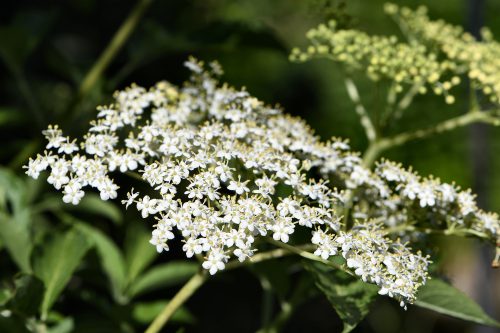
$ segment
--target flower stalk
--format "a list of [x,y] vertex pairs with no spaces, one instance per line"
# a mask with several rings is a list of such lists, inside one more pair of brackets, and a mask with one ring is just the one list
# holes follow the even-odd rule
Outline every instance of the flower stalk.
[[360,124],[363,126],[364,130],[369,142],[374,142],[377,138],[376,130],[369,116],[367,111],[361,101],[358,90],[354,82],[351,78],[345,78],[345,84],[348,95],[355,105],[355,111],[358,115],[360,120]]
[[182,306],[203,284],[207,280],[207,275],[205,271],[201,270],[191,278],[177,293],[165,307],[146,330],[145,333],[158,333],[168,321],[180,306]]
[[147,9],[154,0],[139,0],[136,4],[127,18],[119,28],[106,48],[81,82],[79,89],[79,98],[83,98],[90,91],[107,67],[108,67],[112,60],[121,49],[132,33],[135,29]]
[[[206,282],[209,276],[204,270],[201,270],[196,274],[182,287],[154,320],[144,333],[157,333],[164,327],[175,312]],[[235,269],[246,265],[273,259],[279,258],[290,255],[297,254],[306,258],[318,261],[320,258],[309,253],[306,251],[313,248],[313,244],[303,244],[305,245],[291,246],[284,247],[260,253],[253,256],[250,261],[241,262],[237,260],[234,260],[225,265],[225,270]],[[329,265],[333,267],[333,262]],[[269,241],[274,244],[273,240]]]

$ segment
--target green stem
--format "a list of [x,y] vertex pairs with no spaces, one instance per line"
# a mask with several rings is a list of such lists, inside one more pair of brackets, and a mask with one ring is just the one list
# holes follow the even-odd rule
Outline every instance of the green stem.
[[[182,306],[207,279],[208,277],[205,271],[201,270],[190,279],[177,293],[154,320],[144,333],[156,333],[160,331],[179,307]],[[242,262],[235,260],[231,261],[225,265],[225,270],[234,269],[245,265],[259,262],[271,259],[278,258],[288,255],[295,254],[298,252],[304,252],[308,249],[312,249],[315,245],[311,244],[303,244],[295,247],[288,245],[287,249],[282,248],[272,250],[267,252],[259,253],[251,257],[248,261]],[[292,252],[289,248],[295,249]],[[312,254],[312,256],[317,257]]]
[[267,327],[271,320],[273,309],[273,305],[274,301],[273,296],[272,286],[269,280],[265,277],[261,277],[260,280],[263,291],[262,299],[261,312],[261,321],[263,327]]
[[275,249],[268,251],[256,254],[249,258],[248,261],[242,262],[235,260],[228,262],[225,266],[226,270],[230,269],[234,269],[243,266],[247,264],[252,264],[272,259],[279,258],[290,255],[296,254],[296,251],[306,251],[314,249],[316,245],[310,244],[302,244],[304,245],[291,246],[296,250],[291,252],[289,249],[281,248]]
[[263,327],[256,333],[276,333],[280,332],[286,323],[293,313],[295,309],[304,299],[304,295],[309,293],[312,287],[314,288],[312,280],[307,279],[303,279],[293,288],[293,292],[289,300],[281,302],[281,310],[280,312],[269,325]]
[[414,98],[418,93],[420,89],[423,85],[423,83],[415,83],[407,92],[399,102],[396,107],[394,117],[397,119],[401,118],[402,115],[404,110],[405,110],[409,107],[412,102]]
[[381,146],[390,146],[390,147],[402,145],[409,141],[424,138],[434,134],[437,134],[456,129],[477,122],[489,123],[495,126],[500,126],[500,119],[490,111],[478,111],[466,113],[460,116],[449,119],[424,129],[420,129],[415,131],[402,133],[380,141],[386,144],[381,144]]
[[447,229],[442,229],[422,228],[416,227],[412,225],[401,225],[386,229],[387,233],[414,232],[419,232],[427,234],[432,234],[448,236],[456,236],[460,237],[469,236],[473,236],[484,239],[490,239],[491,237],[485,233],[480,232],[472,229],[453,229],[455,228]]
[[186,302],[189,297],[207,280],[207,275],[205,271],[201,271],[194,275],[177,293],[154,320],[151,324],[146,330],[145,333],[158,333],[177,310],[180,306]]
[[274,320],[257,331],[257,333],[279,333],[282,327],[287,321],[291,315],[293,311],[293,305],[289,302],[283,302],[281,305],[281,311]]
[[377,137],[375,128],[365,108],[361,102],[358,90],[353,80],[349,78],[345,78],[345,84],[348,95],[355,105],[355,110],[360,118],[360,122],[364,129],[367,137],[370,142],[375,141]]
[[392,147],[388,145],[387,139],[383,138],[385,139],[380,139],[369,144],[368,148],[366,150],[363,155],[362,162],[363,166],[370,168],[378,157],[379,157],[382,152]]
[[391,137],[383,138],[377,140],[371,143],[363,156],[363,165],[366,167],[370,167],[383,151],[393,147],[400,146],[410,141],[425,138],[429,136],[453,130],[477,122],[489,123],[495,126],[500,126],[500,119],[496,113],[494,113],[499,111],[474,111],[441,122],[430,127],[413,131],[401,133]]
[[142,181],[147,181],[143,178],[142,178],[141,174],[137,172],[131,171],[127,171],[125,174],[129,176],[134,179]]
[[294,253],[306,259],[320,262],[330,267],[341,270],[349,274],[349,275],[353,275],[353,273],[343,267],[342,266],[330,261],[322,259],[322,258],[314,254],[297,247],[284,243],[275,240],[271,238],[265,239],[270,243],[274,245],[282,248],[292,253]]
[[491,266],[494,268],[499,268],[500,266],[500,238],[497,239],[497,240],[495,252],[495,256],[492,262]]
[[470,95],[469,103],[469,112],[475,112],[480,111],[480,107],[478,97],[478,93],[473,83],[469,84],[469,97]]
[[88,93],[116,55],[123,46],[136,27],[145,11],[154,0],[139,0],[127,18],[115,34],[111,41],[90,70],[83,79],[79,88],[79,98],[81,98]]

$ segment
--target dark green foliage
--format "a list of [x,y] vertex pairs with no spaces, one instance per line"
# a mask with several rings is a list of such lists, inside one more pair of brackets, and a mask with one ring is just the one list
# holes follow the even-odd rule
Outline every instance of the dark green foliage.
[[40,310],[42,319],[46,318],[50,309],[61,293],[73,274],[80,264],[84,256],[91,246],[84,234],[76,230],[70,230],[63,233],[58,233],[50,235],[44,240],[44,242],[34,249],[32,256],[33,273],[42,280],[45,286],[45,291]]
[[486,314],[482,308],[478,305],[464,293],[443,281],[438,279],[432,279],[425,284],[419,291],[416,305],[444,314],[461,319],[495,327],[500,327],[500,323]]
[[15,313],[26,317],[30,317],[38,313],[38,311],[44,297],[45,287],[43,282],[35,276],[25,274],[18,277],[15,281],[15,293],[7,306],[10,309]]
[[363,282],[357,278],[339,270],[334,270],[324,264],[313,262],[304,262],[305,268],[313,275],[316,282],[316,286],[320,289],[334,308],[344,324],[343,333],[347,333],[353,330],[365,317],[370,312],[370,307],[374,301],[377,295],[378,287]]

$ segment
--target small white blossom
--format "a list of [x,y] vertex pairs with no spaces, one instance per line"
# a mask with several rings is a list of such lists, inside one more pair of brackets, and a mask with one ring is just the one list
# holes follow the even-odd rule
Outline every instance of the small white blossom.
[[209,254],[206,260],[202,263],[203,268],[208,270],[211,275],[213,275],[218,271],[222,270],[225,268],[225,264],[226,256],[219,250],[217,250],[213,249]]
[[77,205],[83,197],[85,193],[81,190],[82,186],[77,180],[73,179],[66,185],[64,187],[63,191],[64,195],[62,200],[66,203],[70,203],[74,205]]
[[249,192],[249,188],[245,185],[249,182],[247,181],[241,182],[240,178],[238,181],[231,180],[229,185],[227,188],[232,191],[236,192],[237,194],[241,195],[244,193]]
[[137,201],[137,210],[141,212],[141,216],[144,218],[157,213],[157,199],[152,199],[147,195]]

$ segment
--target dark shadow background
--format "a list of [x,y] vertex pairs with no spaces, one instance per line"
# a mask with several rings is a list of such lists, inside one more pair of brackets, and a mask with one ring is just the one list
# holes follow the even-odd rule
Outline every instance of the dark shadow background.
[[[269,104],[279,103],[288,113],[304,117],[323,139],[335,136],[349,138],[354,149],[363,151],[367,143],[344,89],[339,68],[333,63],[318,60],[303,64],[289,63],[288,56],[291,47],[306,45],[305,31],[326,19],[337,18],[354,27],[374,33],[398,34],[396,27],[382,12],[383,1],[257,0],[154,1],[127,43],[86,98],[79,101],[75,99],[79,83],[133,7],[134,0],[110,0],[26,1],[3,1],[0,13],[0,112],[0,162],[19,172],[27,157],[40,150],[42,145],[40,131],[49,124],[58,123],[73,137],[85,132],[97,105],[107,103],[114,90],[123,88],[134,82],[146,87],[164,79],[180,85],[189,72],[181,65],[190,54],[207,61],[217,59],[225,70],[224,80],[235,86],[246,86],[251,93]],[[474,187],[484,208],[500,212],[500,130],[474,127],[410,143],[403,147],[389,151],[385,156],[413,167],[424,175],[433,174],[448,182],[454,181],[462,187]],[[185,327],[186,332],[254,332],[262,325],[263,292],[258,279],[249,271],[240,270],[218,275],[187,303],[197,322]],[[486,266],[493,253],[481,251],[481,246],[473,242],[454,239],[442,241],[444,273],[456,285],[485,306],[493,317],[500,318],[499,273],[490,271]],[[383,298],[374,305],[372,313],[355,331],[380,333],[403,332],[494,332],[489,330],[413,307],[404,313],[395,302]],[[428,6],[430,15],[471,29],[484,23],[500,36],[500,0],[464,0],[418,1],[406,0],[397,2],[414,7],[422,4]],[[300,306],[285,327],[284,332],[341,332],[341,322],[325,298],[317,295]],[[467,109],[468,97],[464,89],[453,106],[446,106],[441,98],[418,97],[395,131],[421,127],[459,114]],[[99,316],[98,310],[69,297],[62,302],[61,311],[75,315],[78,332],[112,332],[118,329]],[[377,105],[372,83],[361,80],[360,86],[368,101],[367,107]],[[180,255],[174,251],[157,260],[166,261]],[[102,323],[99,328],[86,329],[89,321]],[[295,282],[294,271],[285,273],[291,275],[291,289]],[[276,311],[279,305],[275,297],[271,305]],[[5,55],[14,55],[7,61]]]

